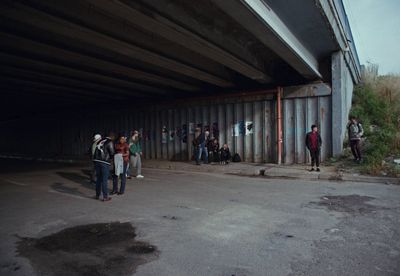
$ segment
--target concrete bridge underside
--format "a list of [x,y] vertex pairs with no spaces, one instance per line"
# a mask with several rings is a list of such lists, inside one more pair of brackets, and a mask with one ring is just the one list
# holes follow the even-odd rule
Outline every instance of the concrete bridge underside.
[[[296,86],[325,81],[334,88],[331,95],[334,100],[336,89],[343,89],[342,79],[347,76],[351,83],[358,82],[356,53],[342,39],[340,25],[340,12],[333,10],[340,1],[319,1],[237,0],[228,1],[220,0],[189,1],[183,0],[140,0],[136,1],[120,0],[45,1],[41,0],[5,0],[0,3],[0,90],[3,95],[0,114],[2,121],[18,120],[46,113],[79,111],[108,106],[128,106],[132,104],[143,106],[171,100],[265,90],[281,86]],[[342,71],[336,74],[332,66],[348,68],[344,77]],[[334,84],[332,80],[337,80],[336,75],[341,75],[339,83]],[[340,52],[347,47],[348,54]],[[338,91],[338,100],[344,91]],[[336,52],[338,56],[334,60],[332,54]],[[344,104],[344,114],[348,104]]]

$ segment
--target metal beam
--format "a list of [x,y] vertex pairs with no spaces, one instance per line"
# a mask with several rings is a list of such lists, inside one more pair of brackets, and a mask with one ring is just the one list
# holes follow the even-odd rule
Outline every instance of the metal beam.
[[101,101],[106,102],[112,100],[122,100],[127,98],[123,98],[113,95],[103,94],[101,95],[86,91],[81,89],[73,88],[62,86],[52,84],[44,83],[40,81],[27,80],[16,77],[11,77],[3,75],[0,78],[0,83],[10,85],[17,87],[32,87],[40,89],[46,91],[50,94],[54,92],[54,93],[58,93],[62,95],[72,95],[83,98],[89,99],[93,99],[93,101]]
[[24,99],[24,101],[20,102],[29,105],[35,102],[43,102],[47,104],[56,104],[61,103],[68,104],[89,103],[93,103],[93,98],[85,97],[78,96],[69,94],[67,95],[61,94],[32,87],[20,87],[12,86],[6,83],[0,83],[0,90],[3,97],[2,105],[6,108],[11,107],[10,104],[13,99],[18,100]]
[[124,94],[129,96],[142,97],[146,97],[145,93],[153,94],[166,94],[166,91],[156,88],[130,82],[110,77],[100,74],[88,72],[55,64],[49,63],[28,58],[24,57],[17,56],[0,52],[0,58],[3,64],[8,64],[12,66],[16,66],[29,69],[30,70],[39,70],[39,71],[57,74],[63,76],[67,76],[79,80],[90,81],[96,83],[108,85],[125,89]]
[[272,50],[290,65],[304,77],[310,79],[321,78],[322,76],[318,68],[318,62],[314,56],[309,52],[274,12],[263,0],[233,0],[229,1],[223,0],[213,0],[213,2],[245,28],[248,31],[254,35],[266,46]]
[[71,51],[48,45],[31,40],[6,33],[0,31],[0,47],[4,47],[10,49],[22,51],[33,55],[42,56],[53,59],[74,64],[76,66],[82,66],[98,70],[111,72],[126,77],[135,81],[139,80],[144,82],[155,83],[159,85],[176,88],[180,90],[195,91],[199,89],[192,85],[166,78],[118,64],[104,60],[98,59]]
[[104,49],[124,55],[131,58],[150,64],[209,83],[222,87],[230,87],[234,85],[230,82],[206,72],[160,55],[153,52],[111,37],[84,27],[56,17],[20,3],[7,1],[7,5],[0,9],[0,14],[2,17],[33,26],[49,34],[54,34],[54,38],[62,36],[66,40],[80,41],[89,45],[95,45]]
[[[9,76],[29,80],[35,81],[39,81],[43,83],[53,84],[63,86],[67,88],[69,87],[73,88],[84,89],[88,94],[102,97],[105,93],[111,95],[112,92],[112,97],[118,99],[127,99],[128,95],[126,94],[126,90],[119,89],[111,86],[106,86],[84,81],[77,80],[66,77],[62,77],[54,75],[47,73],[42,73],[34,71],[26,70],[9,66],[0,66],[0,72],[4,76]],[[120,96],[124,94],[124,97]]]
[[221,64],[235,71],[240,73],[249,78],[262,82],[270,82],[272,79],[263,71],[233,55],[203,38],[166,18],[158,14],[157,17],[151,17],[135,9],[131,6],[120,1],[96,0],[85,0],[88,2],[96,8],[96,7],[106,13],[117,17],[126,22],[134,25],[151,33],[155,34],[189,49]]

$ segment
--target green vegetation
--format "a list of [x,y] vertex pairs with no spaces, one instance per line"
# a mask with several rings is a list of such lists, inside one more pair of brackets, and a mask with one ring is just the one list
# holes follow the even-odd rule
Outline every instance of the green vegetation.
[[362,124],[365,132],[364,137],[366,138],[363,146],[364,160],[362,167],[362,172],[376,175],[383,172],[389,175],[396,176],[400,174],[400,166],[393,163],[393,158],[400,158],[400,76],[391,75],[385,76],[372,76],[367,72],[363,77],[362,83],[356,87],[353,96],[353,105],[350,113],[358,118]]

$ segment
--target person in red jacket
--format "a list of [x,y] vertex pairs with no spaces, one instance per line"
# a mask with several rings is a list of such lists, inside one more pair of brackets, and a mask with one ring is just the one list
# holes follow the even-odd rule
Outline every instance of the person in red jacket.
[[[120,135],[118,143],[115,144],[114,168],[113,181],[113,189],[111,193],[112,194],[116,194],[120,195],[124,194],[126,183],[126,174],[129,161],[129,146],[126,141],[126,136],[124,135]],[[121,185],[119,191],[118,190],[118,181],[119,175],[121,178]]]
[[320,172],[319,164],[320,166],[320,151],[322,143],[322,140],[320,135],[318,132],[318,128],[316,125],[312,125],[311,128],[311,132],[307,133],[305,143],[307,148],[310,152],[311,160],[311,170],[309,171],[314,171],[314,165],[316,165],[316,171]]

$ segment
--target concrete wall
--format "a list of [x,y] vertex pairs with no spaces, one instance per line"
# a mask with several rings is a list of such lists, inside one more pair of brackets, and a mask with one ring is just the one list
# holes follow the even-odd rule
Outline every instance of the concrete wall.
[[[181,160],[190,160],[192,153],[193,127],[210,128],[211,136],[216,136],[217,130],[220,143],[228,143],[232,152],[238,152],[245,162],[277,162],[276,133],[276,97],[273,93],[253,96],[240,96],[225,98],[200,99],[189,102],[178,102],[162,105],[145,107],[140,110],[134,109],[104,113],[83,112],[79,114],[73,114],[53,116],[45,116],[0,124],[1,135],[0,154],[55,157],[84,157],[95,133],[105,133],[110,130],[127,133],[134,128],[142,131],[145,158],[150,159]],[[304,138],[312,123],[319,125],[324,142],[322,153],[322,160],[331,155],[331,88],[324,84],[285,88],[283,95],[283,163],[303,163],[308,161],[308,155],[304,146]],[[252,129],[245,131],[248,124],[252,124]]]
[[343,140],[344,140],[349,113],[351,107],[354,84],[350,72],[343,56],[342,52],[337,52],[332,55],[332,129],[333,133],[332,142],[332,153],[334,156],[342,154],[343,149]]

